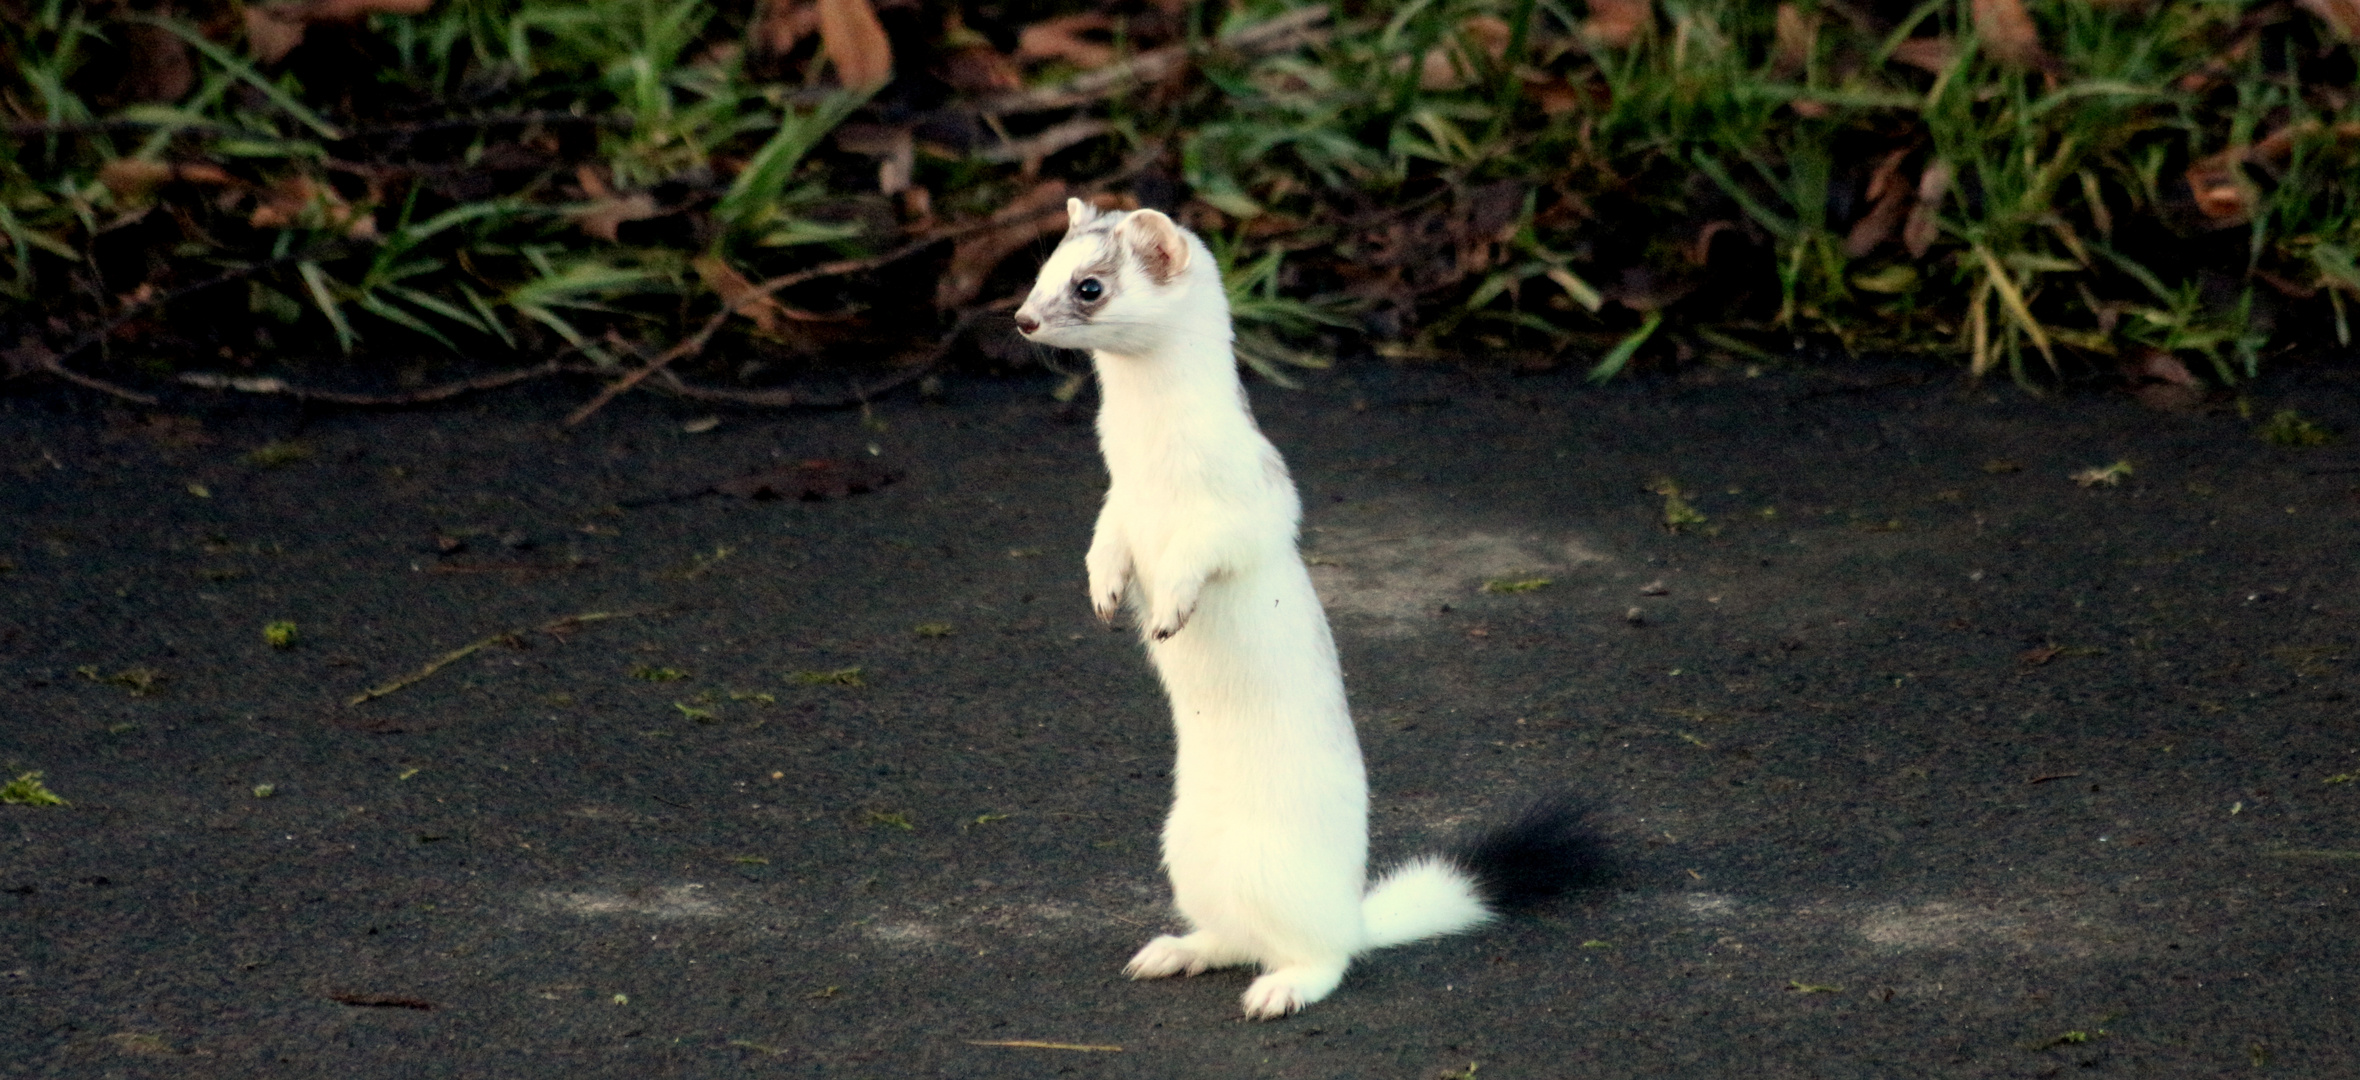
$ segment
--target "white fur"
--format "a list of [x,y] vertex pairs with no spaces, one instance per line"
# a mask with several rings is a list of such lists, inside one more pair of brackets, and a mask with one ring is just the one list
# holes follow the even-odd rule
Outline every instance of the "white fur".
[[[1397,869],[1366,896],[1367,784],[1330,631],[1296,546],[1301,505],[1282,460],[1251,419],[1237,374],[1228,307],[1215,262],[1200,240],[1152,210],[1102,217],[1075,201],[1066,241],[1050,256],[1017,319],[1033,342],[1091,350],[1104,398],[1097,428],[1111,483],[1086,561],[1093,607],[1108,620],[1127,602],[1172,704],[1177,735],[1174,802],[1164,833],[1164,856],[1179,911],[1193,932],[1150,941],[1125,968],[1132,978],[1152,978],[1253,963],[1264,969],[1241,999],[1247,1017],[1274,1018],[1299,1010],[1332,992],[1355,953],[1467,928],[1489,918],[1466,875],[1442,860],[1424,859]],[[1073,301],[1077,270],[1112,269],[1109,299],[1086,318]],[[1157,245],[1179,272],[1159,283],[1137,257],[1145,245]]]

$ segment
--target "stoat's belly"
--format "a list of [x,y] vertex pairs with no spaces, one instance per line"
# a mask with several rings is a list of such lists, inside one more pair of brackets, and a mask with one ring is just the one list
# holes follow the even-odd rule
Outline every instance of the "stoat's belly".
[[1252,771],[1254,754],[1281,753],[1329,757],[1348,756],[1356,774],[1359,762],[1337,657],[1325,618],[1302,564],[1290,563],[1208,582],[1193,616],[1178,634],[1147,646],[1172,703],[1184,754],[1196,734],[1245,747],[1234,767]]

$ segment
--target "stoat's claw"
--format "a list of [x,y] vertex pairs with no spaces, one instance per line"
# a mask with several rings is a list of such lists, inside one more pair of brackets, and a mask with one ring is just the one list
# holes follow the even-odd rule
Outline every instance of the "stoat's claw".
[[1160,642],[1169,639],[1185,628],[1192,612],[1183,611],[1157,619],[1151,631],[1153,639]]

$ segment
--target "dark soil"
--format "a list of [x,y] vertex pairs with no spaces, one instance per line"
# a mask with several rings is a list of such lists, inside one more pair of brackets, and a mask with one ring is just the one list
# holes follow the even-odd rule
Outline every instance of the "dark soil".
[[[1167,918],[1155,838],[1168,791],[1168,717],[1137,645],[1091,619],[1080,564],[1103,478],[1086,412],[1048,400],[1046,384],[955,384],[951,403],[892,402],[859,414],[735,415],[696,435],[682,406],[634,394],[571,436],[554,432],[578,396],[512,394],[463,410],[384,415],[236,411],[151,421],[55,391],[0,400],[0,780],[36,769],[69,806],[0,806],[0,1072],[11,1076],[676,1077],[1942,1077],[2359,1075],[2360,665],[2360,375],[2313,368],[2256,387],[2257,416],[2288,407],[2349,435],[2321,449],[2273,447],[2232,412],[2163,415],[2111,397],[2052,399],[1884,366],[1595,390],[1571,378],[1363,372],[1254,396],[1310,507],[1304,540],[1330,604],[1371,768],[1379,858],[1411,854],[1555,787],[1586,797],[1616,868],[1609,882],[1485,933],[1374,954],[1307,1015],[1264,1025],[1234,1020],[1244,973],[1131,985],[1118,968]],[[807,458],[881,464],[897,482],[815,501],[672,496]],[[364,705],[343,703],[473,641],[516,633]],[[1667,531],[1665,480],[1708,520]],[[2128,460],[2118,485],[2077,486],[2070,473]],[[290,649],[264,642],[274,620],[298,624]]]

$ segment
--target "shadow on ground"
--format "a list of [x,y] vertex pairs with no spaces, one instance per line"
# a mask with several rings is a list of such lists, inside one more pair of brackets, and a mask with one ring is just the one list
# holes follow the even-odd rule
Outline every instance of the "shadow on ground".
[[[1242,973],[1134,986],[1117,969],[1166,919],[1153,839],[1169,789],[1167,717],[1136,644],[1091,620],[1080,565],[1102,480],[1087,419],[1030,386],[963,385],[949,404],[893,403],[859,415],[735,416],[694,435],[671,403],[626,398],[576,435],[553,434],[569,400],[514,395],[449,413],[310,416],[259,409],[154,421],[60,395],[0,400],[0,766],[39,772],[67,807],[0,806],[0,1032],[10,1075],[38,1076],[1733,1077],[2360,1075],[2352,972],[2360,969],[2360,730],[2354,694],[2360,453],[2270,446],[2234,415],[2164,416],[2102,398],[2053,401],[1884,368],[1649,388],[1379,371],[1255,397],[1310,506],[1304,543],[1331,608],[1373,775],[1377,853],[1397,858],[1552,785],[1592,797],[1620,875],[1532,920],[1368,958],[1313,1012],[1269,1025],[1232,1020]],[[644,500],[811,458],[878,462],[901,476],[879,492],[817,501]],[[2318,371],[2262,385],[2256,399],[2360,434],[2360,378]],[[471,642],[510,634],[372,702],[343,704]],[[2078,485],[2071,473],[2128,461],[2116,484]],[[1668,532],[1666,489],[1703,519]],[[292,648],[264,642],[274,620],[297,624]]]

